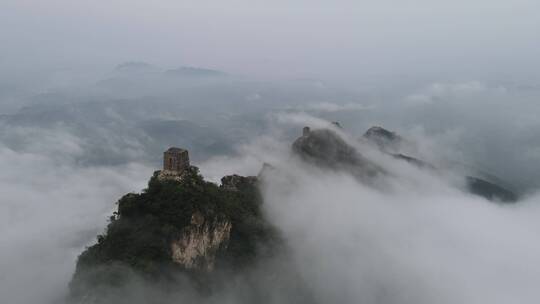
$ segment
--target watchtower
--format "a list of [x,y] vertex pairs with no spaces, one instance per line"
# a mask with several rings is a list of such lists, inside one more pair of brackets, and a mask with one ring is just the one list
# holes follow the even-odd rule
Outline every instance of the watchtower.
[[182,172],[190,166],[189,162],[189,158],[188,151],[180,148],[172,147],[164,152],[163,163],[163,170],[178,172]]
[[306,126],[305,126],[302,131],[303,131],[303,136],[308,136],[310,132],[310,127]]

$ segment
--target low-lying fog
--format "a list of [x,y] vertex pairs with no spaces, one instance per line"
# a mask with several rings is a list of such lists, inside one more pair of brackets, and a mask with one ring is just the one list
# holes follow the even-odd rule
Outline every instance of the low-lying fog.
[[[331,85],[320,80],[258,81],[214,70],[194,68],[166,69],[139,62],[123,63],[93,83],[15,95],[4,91],[10,102],[0,117],[0,186],[1,196],[0,287],[1,303],[58,303],[65,296],[78,254],[102,232],[116,202],[124,193],[141,191],[153,171],[160,168],[162,152],[171,145],[189,149],[191,159],[208,179],[216,181],[226,174],[256,175],[265,161],[279,168],[265,183],[265,208],[272,221],[281,229],[293,251],[290,258],[319,302],[420,303],[534,303],[539,296],[535,285],[540,279],[540,247],[537,243],[539,209],[537,191],[540,184],[540,104],[540,85],[533,83],[497,83],[485,81],[437,82],[389,90],[386,86],[357,90]],[[289,156],[290,145],[305,125],[319,127],[330,121],[339,121],[350,144],[358,145],[357,140],[371,125],[383,126],[414,142],[413,155],[445,168],[450,167],[491,176],[522,196],[516,205],[502,207],[456,189],[446,176],[436,176],[357,147],[396,173],[377,190],[361,184],[345,173],[325,172],[299,163]],[[211,302],[222,296],[232,302],[240,301],[235,292],[247,287],[240,281],[229,293],[206,299]],[[276,303],[290,298],[276,290]]]

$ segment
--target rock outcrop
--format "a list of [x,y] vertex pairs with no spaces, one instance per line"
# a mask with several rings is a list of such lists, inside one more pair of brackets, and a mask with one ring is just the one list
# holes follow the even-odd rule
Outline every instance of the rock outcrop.
[[[294,142],[292,147],[294,152],[305,160],[323,167],[347,171],[362,180],[369,182],[375,176],[386,173],[380,166],[363,157],[359,151],[342,139],[338,133],[329,129],[319,129],[315,130],[305,127],[302,135]],[[396,159],[407,162],[422,169],[437,171],[442,170],[435,166],[418,158],[404,154],[400,151],[407,140],[394,132],[375,126],[367,130],[363,137],[370,143],[374,145],[382,152]],[[517,194],[493,182],[482,178],[463,175],[465,190],[473,194],[481,196],[491,201],[508,203],[517,201]]]
[[423,169],[427,169],[436,170],[437,168],[433,165],[429,163],[413,157],[401,153],[398,153],[394,154],[390,154],[395,158],[401,160],[403,160],[411,164]]
[[516,202],[518,198],[516,194],[509,190],[504,188],[501,186],[485,180],[475,177],[467,176],[466,181],[467,189],[472,193],[483,197],[489,200],[504,203],[509,203]]
[[218,216],[208,219],[203,216],[199,211],[192,214],[190,225],[184,228],[179,237],[171,242],[171,247],[172,261],[186,268],[201,271],[212,271],[215,266],[216,256],[220,250],[226,250],[229,241],[232,224],[229,220],[222,216]]
[[363,136],[366,139],[370,142],[376,145],[379,149],[387,151],[397,151],[402,142],[402,138],[394,132],[390,131],[378,126],[374,126],[367,130]]
[[[376,145],[382,152],[390,155],[397,159],[405,161],[422,169],[439,170],[437,167],[427,162],[400,152],[400,146],[404,141],[404,139],[396,133],[385,129],[381,127],[372,127],[362,136],[370,142]],[[470,176],[464,176],[466,190],[473,194],[483,197],[491,201],[509,203],[517,201],[517,195],[511,191],[491,181],[482,178]]]
[[348,171],[354,175],[363,179],[372,177],[384,173],[384,170],[361,155],[354,147],[350,145],[335,131],[328,129],[317,129],[306,132],[293,143],[292,148],[294,152],[306,161],[313,163],[320,166],[335,169],[343,169]]

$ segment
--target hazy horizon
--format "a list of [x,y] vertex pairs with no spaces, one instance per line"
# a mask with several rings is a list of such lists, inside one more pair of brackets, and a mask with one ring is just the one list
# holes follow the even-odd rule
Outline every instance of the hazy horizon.
[[445,1],[347,1],[256,1],[236,0],[218,3],[211,1],[161,1],[157,3],[141,1],[76,2],[57,0],[44,2],[3,0],[0,4],[0,36],[4,42],[0,64],[2,70],[20,71],[105,69],[125,61],[142,61],[169,67],[188,65],[207,67],[253,77],[274,79],[319,78],[328,81],[353,83],[367,81],[390,81],[395,77],[419,79],[462,80],[538,80],[539,63],[535,56],[540,50],[537,33],[540,23],[538,3],[532,0],[507,1],[503,0]]

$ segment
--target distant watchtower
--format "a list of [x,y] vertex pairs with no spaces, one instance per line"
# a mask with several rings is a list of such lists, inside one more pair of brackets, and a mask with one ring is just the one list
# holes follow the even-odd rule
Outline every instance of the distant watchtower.
[[174,147],[170,147],[167,151],[164,152],[163,163],[163,170],[178,172],[182,172],[190,166],[189,162],[189,158],[188,151],[186,150]]
[[303,136],[308,136],[310,133],[310,128],[306,126],[305,126],[302,131],[303,131]]

